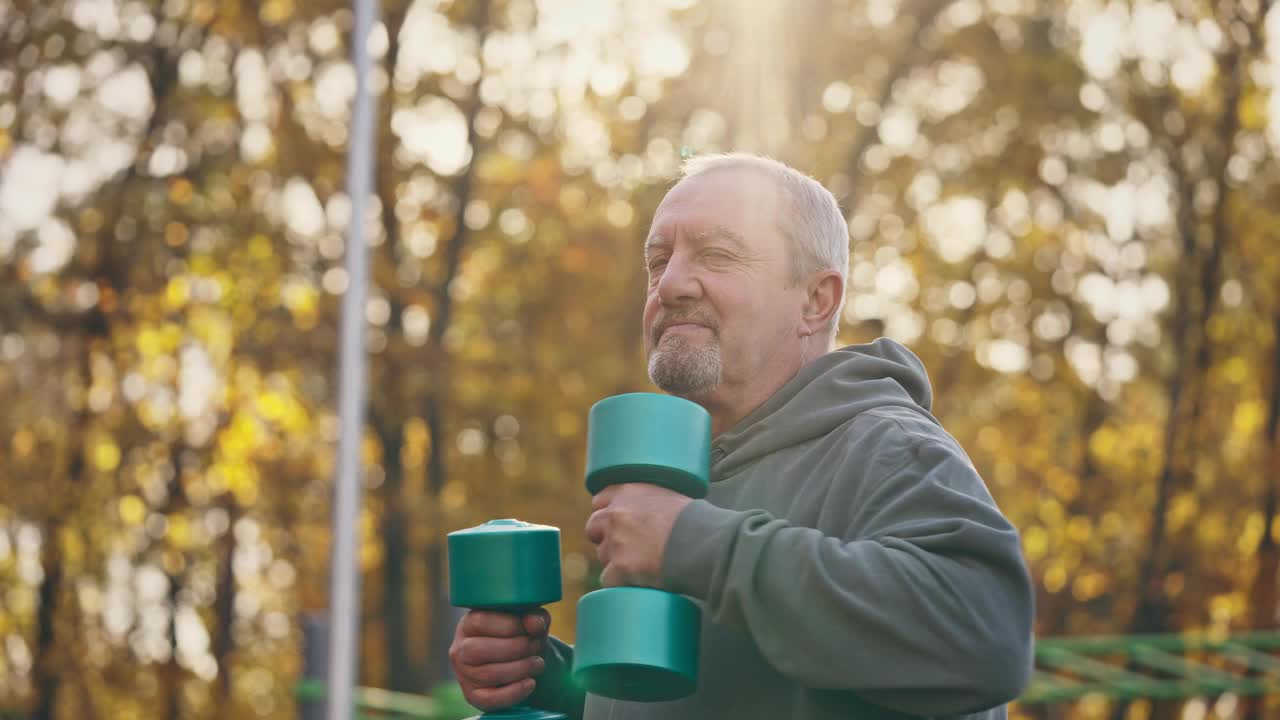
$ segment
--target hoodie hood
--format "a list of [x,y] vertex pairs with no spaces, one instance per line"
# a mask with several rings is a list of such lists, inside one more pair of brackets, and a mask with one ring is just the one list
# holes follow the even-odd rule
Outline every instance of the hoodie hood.
[[729,430],[714,439],[712,450],[713,476],[724,477],[743,465],[769,453],[825,435],[865,411],[888,406],[908,408],[936,422],[931,413],[932,392],[924,366],[910,350],[889,338],[881,338],[872,343],[849,346],[827,353],[808,364],[763,404]]

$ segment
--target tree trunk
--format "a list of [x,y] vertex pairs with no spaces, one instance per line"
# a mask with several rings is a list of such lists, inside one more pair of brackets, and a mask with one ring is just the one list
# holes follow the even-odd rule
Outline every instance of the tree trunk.
[[[1166,390],[1168,411],[1163,437],[1163,459],[1158,478],[1146,551],[1140,563],[1136,589],[1137,599],[1128,627],[1128,632],[1153,632],[1167,625],[1162,584],[1156,576],[1162,559],[1168,506],[1172,495],[1177,473],[1175,467],[1183,426],[1179,421],[1183,408],[1188,369],[1185,361],[1191,340],[1193,326],[1207,322],[1207,317],[1197,317],[1189,301],[1193,291],[1189,271],[1183,270],[1173,293],[1180,298],[1172,319],[1174,369],[1170,373]],[[1196,222],[1192,205],[1194,180],[1180,159],[1180,150],[1176,145],[1171,148],[1175,180],[1179,196],[1177,223],[1181,237],[1184,263],[1193,264],[1197,255]]]
[[[46,518],[42,549],[43,578],[38,589],[36,640],[33,657],[36,699],[33,720],[52,720],[56,715],[56,702],[61,680],[62,664],[57,641],[57,613],[65,578],[60,536],[65,518],[74,517],[76,510],[74,498],[65,504],[51,505],[43,513]],[[71,344],[72,351],[81,353],[77,361],[83,392],[82,405],[75,409],[69,429],[72,455],[62,479],[65,483],[61,493],[49,493],[55,503],[58,495],[67,498],[78,497],[89,476],[85,445],[92,418],[87,396],[92,383],[92,353],[99,342],[105,342],[109,335],[109,323],[100,306],[94,306],[75,328],[81,342]],[[99,269],[102,276],[113,283],[119,279],[111,262],[103,262]]]
[[[413,636],[409,615],[407,569],[412,556],[408,528],[408,510],[404,501],[404,471],[401,455],[403,440],[402,414],[395,409],[397,403],[389,402],[390,408],[371,410],[372,426],[379,439],[383,455],[384,483],[379,492],[383,499],[381,533],[383,545],[382,606],[385,637],[385,659],[390,689],[407,692],[419,691],[411,649]],[[400,227],[396,212],[396,191],[399,175],[391,158],[395,140],[390,128],[389,120],[394,111],[394,94],[388,92],[392,105],[383,115],[386,121],[381,124],[377,190],[381,205],[381,221],[386,237],[384,248],[391,256],[391,267],[396,265],[395,251],[400,244]],[[383,66],[389,80],[394,80],[395,70],[402,45],[400,36],[410,3],[400,2],[388,8],[385,20],[389,43]],[[397,322],[404,307],[392,297],[392,323]]]
[[[914,15],[915,26],[909,38],[891,66],[889,74],[881,86],[877,101],[879,110],[883,111],[891,100],[894,85],[932,54],[923,41],[936,23],[941,14],[955,0],[925,0]],[[878,127],[870,127],[862,130],[845,164],[847,174],[851,181],[848,195],[850,208],[856,205],[862,182],[868,178],[868,174],[861,165],[866,153],[879,139]]]
[[32,716],[33,720],[52,720],[56,715],[56,702],[60,683],[56,625],[58,602],[61,593],[63,578],[63,568],[56,523],[50,523],[43,538],[42,555],[43,578],[39,586],[34,667],[36,691],[36,702]]
[[224,508],[228,513],[228,528],[221,539],[218,555],[218,566],[214,605],[215,625],[211,640],[211,650],[217,665],[217,685],[216,690],[217,706],[225,710],[231,710],[233,684],[231,667],[234,644],[235,599],[237,590],[233,566],[233,562],[237,546],[234,528],[240,517],[240,511],[237,503],[228,496]]
[[407,569],[410,552],[406,512],[403,495],[403,466],[401,458],[403,435],[401,427],[394,423],[374,422],[382,448],[385,477],[382,492],[385,502],[382,512],[382,534],[384,550],[383,585],[382,593],[383,619],[386,636],[386,658],[390,689],[409,692],[418,690],[410,648],[411,633],[408,605]]
[[[1178,143],[1170,143],[1169,149],[1181,195],[1178,219],[1185,259],[1200,272],[1181,284],[1183,297],[1198,300],[1198,307],[1188,308],[1186,301],[1180,303],[1175,322],[1175,352],[1179,364],[1170,382],[1170,406],[1164,441],[1164,454],[1146,555],[1140,565],[1137,603],[1128,628],[1131,633],[1161,632],[1170,629],[1172,609],[1164,596],[1165,540],[1168,504],[1175,490],[1188,484],[1189,466],[1177,452],[1194,447],[1211,360],[1211,348],[1208,330],[1219,294],[1221,260],[1230,237],[1228,167],[1240,126],[1240,102],[1244,91],[1245,55],[1257,47],[1265,6],[1254,18],[1230,17],[1226,21],[1243,22],[1249,33],[1248,42],[1232,45],[1219,57],[1217,71],[1223,82],[1221,114],[1213,135],[1216,148],[1211,174],[1219,192],[1210,219],[1206,248],[1194,229],[1197,223],[1192,208],[1195,179],[1188,176]],[[1157,720],[1175,715],[1176,702],[1156,701],[1151,716]],[[1184,371],[1182,358],[1189,349],[1194,330],[1195,352],[1189,371]],[[1113,718],[1121,718],[1129,703],[1118,703]]]
[[182,690],[185,674],[178,660],[177,617],[179,606],[179,594],[183,583],[181,573],[168,573],[169,589],[167,598],[168,610],[170,614],[169,625],[169,634],[170,654],[162,675],[166,684],[165,693],[167,700],[167,720],[177,720],[183,716],[182,707]]
[[[1267,480],[1263,503],[1263,530],[1256,552],[1256,571],[1250,591],[1251,628],[1255,630],[1269,630],[1276,626],[1277,614],[1277,582],[1280,575],[1280,554],[1272,529],[1277,519],[1278,505],[1280,501],[1280,458],[1280,309],[1277,309],[1274,321],[1273,340],[1272,387],[1266,427],[1266,440],[1269,444],[1264,476]],[[1241,717],[1247,720],[1265,717],[1266,697],[1249,697],[1243,707]]]
[[[455,616],[449,601],[446,567],[446,546],[440,531],[431,534],[426,550],[427,586],[429,614],[428,629],[428,651],[426,661],[425,683],[428,689],[451,678],[452,674],[448,656],[454,630],[453,620]],[[437,507],[446,475],[446,466],[444,458],[444,419],[439,398],[433,393],[427,400],[426,417],[430,449],[427,470],[429,494]]]
[[[450,288],[459,271],[462,253],[469,238],[465,221],[465,212],[472,196],[474,176],[481,155],[480,138],[476,126],[476,118],[482,106],[477,79],[464,110],[472,158],[455,185],[456,211],[453,218],[453,236],[445,251],[445,271],[437,291],[437,313],[429,333],[429,346],[436,348],[440,360],[424,407],[430,447],[427,468],[427,492],[433,507],[439,507],[441,493],[447,478],[445,424],[445,413],[450,361],[443,339],[452,319],[453,299]],[[429,617],[427,663],[425,679],[428,688],[452,677],[448,656],[457,615],[450,604],[447,584],[445,539],[441,528],[430,534],[426,545],[427,585]],[[479,0],[473,5],[469,24],[478,31],[478,47],[483,47],[488,31],[490,0]]]
[[[91,425],[93,413],[86,400],[72,412],[68,430],[73,451],[66,472],[59,479],[68,486],[60,493],[50,493],[50,497],[72,498],[69,505],[52,508],[43,527],[42,568],[44,575],[37,592],[38,602],[33,663],[35,697],[32,718],[46,720],[55,717],[57,700],[64,663],[60,663],[56,623],[59,603],[66,578],[60,546],[60,534],[65,525],[62,519],[76,516],[75,499],[85,491],[90,472],[86,461],[84,443]],[[130,259],[125,257],[114,234],[118,219],[126,214],[127,190],[142,177],[140,170],[150,142],[167,117],[163,109],[174,88],[178,75],[177,61],[186,48],[156,44],[141,61],[147,72],[153,109],[140,135],[137,154],[129,166],[101,187],[110,195],[97,205],[111,210],[88,251],[77,253],[78,260],[84,261],[84,278],[120,297],[122,288],[128,287]],[[92,385],[91,358],[95,347],[109,343],[111,319],[100,304],[82,313],[62,314],[46,313],[42,305],[31,298],[22,298],[26,309],[79,340],[67,344],[79,353],[80,375],[85,394]],[[195,35],[195,45],[202,43],[207,26]],[[21,138],[21,129],[16,127],[14,137]],[[153,17],[159,24],[164,17],[157,15]],[[9,272],[2,282],[10,282]]]

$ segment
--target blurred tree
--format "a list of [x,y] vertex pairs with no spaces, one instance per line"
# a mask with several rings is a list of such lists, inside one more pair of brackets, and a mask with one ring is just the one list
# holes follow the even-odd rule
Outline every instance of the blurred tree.
[[[1215,632],[1275,625],[1280,437],[1276,142],[1271,4],[989,0],[813,0],[781,6],[720,0],[573,4],[509,0],[400,0],[383,3],[374,84],[380,95],[377,186],[368,222],[375,290],[366,306],[372,391],[364,453],[362,682],[420,691],[445,678],[454,611],[447,603],[443,535],[503,515],[562,527],[566,600],[551,607],[557,633],[572,638],[574,602],[599,572],[580,529],[590,506],[581,484],[586,411],[599,397],[646,388],[638,324],[646,287],[638,250],[682,155],[740,148],[769,152],[815,174],[847,207],[852,243],[845,341],[889,335],[911,345],[932,372],[938,415],[964,445],[1022,536],[1038,589],[1038,632],[1052,634],[1164,629]],[[347,47],[352,18],[346,2],[0,2],[0,395],[12,399],[0,422],[0,702],[38,716],[206,717],[291,714],[299,611],[326,607],[335,333],[344,274],[346,114],[354,85]],[[1144,713],[1152,706],[1040,708],[1042,717]],[[1274,706],[1239,705],[1259,717]]]

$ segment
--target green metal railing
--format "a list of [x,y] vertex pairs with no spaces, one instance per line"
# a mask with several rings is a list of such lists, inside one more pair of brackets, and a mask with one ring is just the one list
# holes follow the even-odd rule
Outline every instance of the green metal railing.
[[1172,699],[1216,695],[1229,692],[1241,696],[1280,693],[1280,659],[1267,651],[1280,650],[1280,632],[1255,632],[1221,637],[1186,634],[1042,638],[1036,644],[1036,670],[1030,685],[1019,701],[1024,704],[1065,702],[1091,696],[1125,699],[1143,698]]
[[[455,687],[441,688],[434,697],[367,687],[356,687],[354,694],[357,718],[365,719],[378,718],[391,718],[399,720],[455,720],[478,713],[468,705]],[[297,684],[295,694],[300,703],[323,703],[325,687],[320,679],[303,679]]]
[[[1029,687],[1017,701],[1022,704],[1046,704],[1068,702],[1087,697],[1173,699],[1214,696],[1229,692],[1241,696],[1280,694],[1280,656],[1270,654],[1280,650],[1280,632],[1255,632],[1220,637],[1191,634],[1038,638],[1035,649],[1036,669]],[[359,718],[398,718],[402,720],[454,720],[474,714],[455,687],[440,688],[433,697],[371,688],[356,688],[355,696]],[[325,689],[321,681],[307,678],[296,686],[299,701],[321,701]]]

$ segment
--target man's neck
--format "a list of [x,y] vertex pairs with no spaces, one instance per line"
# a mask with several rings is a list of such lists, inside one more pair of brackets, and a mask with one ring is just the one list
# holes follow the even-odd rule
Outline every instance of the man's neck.
[[740,421],[765,402],[781,385],[764,395],[749,399],[741,397],[735,398],[739,401],[733,404],[716,402],[709,399],[700,402],[710,414],[712,421],[712,438],[717,437],[731,429]]
[[754,379],[738,381],[727,379],[705,396],[690,399],[703,406],[712,417],[712,438],[717,437],[731,429],[762,405],[796,375],[800,370],[825,352],[806,352],[799,357],[796,363],[779,372],[769,381]]

